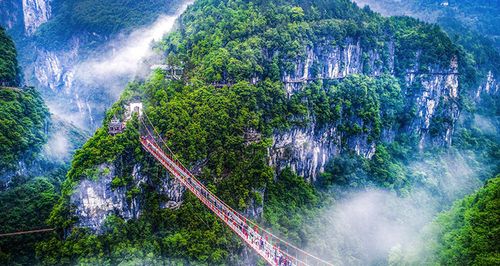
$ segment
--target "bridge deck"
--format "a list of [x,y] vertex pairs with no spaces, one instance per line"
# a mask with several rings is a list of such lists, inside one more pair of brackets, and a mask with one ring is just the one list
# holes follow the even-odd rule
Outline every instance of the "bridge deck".
[[265,261],[271,265],[281,266],[304,265],[308,265],[308,261],[314,264],[310,265],[332,265],[296,248],[295,251],[301,252],[301,259],[286,252],[282,246],[294,247],[270,234],[266,234],[261,228],[260,232],[255,225],[252,229],[252,224],[244,217],[226,204],[212,193],[200,182],[179,162],[168,152],[166,152],[159,146],[154,138],[150,136],[143,136],[141,139],[141,145],[177,179],[228,226],[234,232],[248,245],[262,257]]

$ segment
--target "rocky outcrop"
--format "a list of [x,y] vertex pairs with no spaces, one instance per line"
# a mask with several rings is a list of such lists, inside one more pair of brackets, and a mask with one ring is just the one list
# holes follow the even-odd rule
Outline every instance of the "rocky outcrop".
[[[458,103],[459,97],[459,80],[458,65],[455,58],[451,63],[449,69],[442,69],[436,68],[427,73],[418,74],[412,73],[407,74],[406,79],[407,85],[406,94],[408,95],[407,106],[413,107],[416,112],[413,120],[405,130],[420,137],[419,148],[424,149],[426,143],[431,143],[437,146],[450,146],[455,123],[460,115],[460,111]],[[418,83],[415,88],[415,83]]]
[[[114,214],[126,220],[139,217],[140,211],[140,204],[137,196],[127,197],[127,187],[122,187],[112,188],[112,181],[115,176],[115,166],[104,164],[98,167],[99,174],[97,178],[91,178],[81,181],[75,189],[70,201],[76,208],[75,213],[79,220],[77,225],[93,229],[99,231],[104,223],[105,219],[110,215]],[[144,181],[138,171],[134,171],[134,186],[138,186]]]
[[301,90],[305,83],[320,79],[323,80],[340,80],[352,74],[363,74],[371,76],[378,76],[384,72],[394,73],[394,42],[388,42],[382,49],[372,49],[366,50],[361,47],[360,40],[356,40],[351,38],[347,38],[342,45],[334,45],[322,44],[305,48],[305,57],[296,61],[294,70],[289,73],[285,72],[283,75],[283,81],[287,92],[289,96],[295,92]]
[[77,63],[80,39],[74,38],[71,43],[69,51],[60,51],[56,52],[43,49],[37,49],[36,52],[37,56],[35,61],[33,64],[33,73],[36,80],[39,84],[45,88],[49,88],[52,93],[60,93],[71,94],[74,72],[71,66]]
[[[392,142],[395,135],[400,132],[415,134],[419,139],[419,148],[423,149],[429,144],[440,146],[450,146],[455,123],[459,116],[460,112],[458,104],[459,92],[459,76],[457,58],[452,59],[449,68],[435,67],[425,72],[419,72],[419,54],[417,50],[414,69],[409,69],[404,73],[395,73],[395,48],[393,42],[387,42],[382,48],[366,50],[360,44],[360,40],[346,39],[343,45],[320,45],[304,48],[305,56],[295,62],[294,70],[289,73],[284,73],[283,80],[286,91],[289,96],[303,89],[308,83],[318,80],[328,81],[335,80],[341,82],[344,78],[354,74],[360,74],[377,77],[383,73],[387,73],[404,77],[406,100],[405,104],[408,112],[414,111],[413,118],[405,124],[404,128],[396,129],[390,128],[382,129],[381,140]],[[269,151],[270,165],[274,166],[278,172],[285,167],[289,167],[298,174],[309,180],[315,180],[316,176],[323,171],[327,162],[343,151],[351,151],[366,158],[371,158],[375,153],[376,145],[375,140],[369,143],[367,135],[342,136],[335,124],[324,125],[317,129],[314,123],[300,128],[293,128],[285,132],[276,132],[273,136],[273,145]],[[489,91],[494,83],[491,79],[484,89]]]
[[482,96],[487,95],[498,95],[500,92],[500,84],[495,77],[495,75],[491,72],[493,71],[489,71],[484,82],[480,85],[476,91],[475,96],[476,100],[479,100]]
[[[142,174],[140,165],[135,165],[132,174],[133,179],[131,183],[127,185],[113,185],[113,180],[116,176],[117,171],[115,166],[111,164],[102,164],[97,167],[97,174],[94,176],[90,176],[80,182],[71,196],[71,203],[75,208],[74,215],[79,218],[76,226],[81,227],[89,228],[96,232],[100,233],[104,230],[103,226],[107,218],[111,215],[115,215],[126,220],[138,218],[141,214],[142,208],[144,201],[142,190],[144,186],[152,185],[149,177]],[[179,207],[182,201],[185,188],[176,180],[166,176],[159,184],[154,186],[161,198],[160,207],[174,209]]]
[[333,157],[338,155],[342,150],[350,150],[363,157],[370,158],[375,154],[375,142],[369,142],[367,134],[361,134],[354,136],[349,136],[343,141],[342,134],[335,125],[330,124],[322,126],[318,128],[313,124],[307,127],[298,127],[286,132],[278,132],[273,135],[273,144],[269,151],[269,164],[275,167],[278,172],[287,167],[291,168],[291,170],[311,181],[315,181],[318,174],[322,173],[326,165]]
[[103,97],[103,92],[97,93],[98,89],[83,83],[76,78],[76,67],[82,59],[81,44],[89,41],[87,36],[73,37],[67,45],[67,49],[53,50],[49,50],[42,48],[35,48],[36,59],[32,62],[28,63],[24,70],[24,75],[26,80],[40,88],[52,112],[57,114],[81,128],[89,129],[93,129],[97,127],[97,123],[101,121],[105,108],[111,104],[112,99],[109,97]]
[[32,35],[40,25],[48,21],[51,15],[51,11],[50,0],[22,0],[23,11],[24,19],[24,26],[26,35]]
[[162,184],[160,187],[160,194],[164,196],[164,201],[160,202],[160,207],[164,209],[166,208],[173,209],[179,208],[183,201],[183,195],[185,191],[185,187],[176,179],[172,178],[166,178],[162,180]]

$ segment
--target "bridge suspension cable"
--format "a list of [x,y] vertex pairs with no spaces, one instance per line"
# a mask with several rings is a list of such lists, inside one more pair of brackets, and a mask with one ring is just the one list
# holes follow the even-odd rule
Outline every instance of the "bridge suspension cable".
[[234,232],[248,245],[270,265],[281,266],[324,265],[332,266],[332,264],[297,247],[278,237],[256,223],[247,218],[221,200],[200,182],[194,176],[181,162],[172,151],[156,129],[147,115],[144,113],[141,115],[147,119],[143,120],[141,116],[140,121],[145,130],[145,134],[141,136],[140,141],[144,149],[154,157],[165,169],[185,186],[190,191]]
[[53,228],[46,228],[44,229],[32,230],[24,231],[20,231],[8,233],[4,233],[0,234],[0,237],[14,236],[17,235],[31,234],[38,233],[50,232],[56,230]]

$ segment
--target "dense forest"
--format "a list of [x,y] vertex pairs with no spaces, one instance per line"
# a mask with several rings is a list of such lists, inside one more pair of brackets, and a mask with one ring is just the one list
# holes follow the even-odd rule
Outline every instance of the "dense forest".
[[475,66],[477,71],[483,72],[483,75],[489,71],[500,74],[500,70],[497,63],[500,59],[500,42],[498,29],[495,25],[499,24],[499,18],[497,14],[500,12],[500,4],[496,1],[436,1],[438,0],[414,1],[376,0],[356,0],[355,2],[361,5],[368,5],[378,12],[388,15],[407,15],[418,18],[425,21],[439,24],[448,34],[451,39],[456,43],[464,47],[473,57]]
[[[310,236],[303,226],[306,220],[312,218],[332,197],[328,195],[331,187],[360,188],[371,186],[382,187],[404,194],[420,181],[405,164],[418,156],[416,138],[410,134],[399,134],[395,141],[386,144],[381,137],[383,129],[390,127],[403,129],[414,114],[401,93],[405,86],[401,79],[406,69],[414,67],[414,51],[421,49],[419,71],[426,71],[436,65],[447,68],[454,55],[459,55],[459,69],[471,70],[465,51],[455,45],[439,27],[408,18],[384,18],[368,9],[360,9],[348,1],[293,1],[263,2],[203,0],[197,2],[182,16],[179,30],[170,35],[159,47],[166,54],[168,63],[183,66],[186,82],[166,79],[165,74],[158,70],[144,83],[132,83],[108,113],[104,125],[76,154],[62,190],[62,197],[52,212],[49,222],[58,229],[58,235],[37,245],[37,254],[44,264],[98,263],[109,264],[142,262],[152,264],[165,260],[183,263],[191,262],[203,264],[232,264],[250,258],[242,253],[243,245],[192,196],[187,194],[178,210],[163,209],[158,205],[164,198],[157,190],[166,174],[154,161],[141,150],[138,140],[140,129],[136,118],[128,122],[125,132],[116,136],[109,135],[106,128],[112,116],[124,114],[123,106],[134,99],[141,99],[149,116],[173,149],[187,166],[203,165],[198,177],[224,201],[244,213],[249,209],[263,208],[263,216],[252,217],[301,246],[306,245]],[[308,125],[312,120],[319,125],[331,123],[337,125],[343,133],[342,142],[363,134],[378,145],[374,157],[370,160],[346,150],[333,161],[316,183],[309,183],[288,168],[277,173],[268,165],[266,156],[273,132]],[[394,76],[387,69],[378,77],[369,77],[370,69],[364,69],[366,74],[349,76],[340,82],[314,82],[289,97],[283,89],[282,74],[293,69],[295,60],[304,57],[303,47],[318,42],[340,42],[350,37],[359,39],[364,48],[384,47],[392,37],[397,48]],[[137,219],[126,221],[118,215],[111,215],[106,220],[101,234],[94,234],[92,230],[76,226],[80,221],[73,211],[79,207],[72,205],[72,194],[83,180],[96,180],[106,174],[109,163],[121,172],[112,179],[112,189],[126,188],[128,200],[141,199],[144,213]],[[465,142],[479,141],[486,146],[485,157],[478,164],[494,162],[480,177],[487,179],[498,166],[497,139],[490,140],[479,133],[475,135],[465,132],[469,138],[458,140]],[[250,129],[262,133],[262,140],[249,143],[243,136]],[[141,176],[149,178],[149,183],[137,183],[134,165],[141,165]],[[462,77],[463,84],[475,84],[474,72]],[[435,150],[437,161],[443,151]],[[461,93],[468,95],[468,88],[464,86]],[[261,82],[251,83],[255,77]],[[443,130],[435,127],[436,134]]]
[[470,265],[496,265],[500,263],[500,238],[498,222],[500,219],[500,175],[487,182],[483,188],[462,200],[456,202],[450,210],[440,215],[437,220],[439,231],[437,240],[436,258],[443,265],[455,265],[459,264]]
[[32,161],[34,156],[41,150],[41,146],[47,141],[46,129],[47,125],[48,110],[40,96],[34,88],[16,89],[18,88],[6,88],[0,87],[0,173],[3,173],[16,167],[21,159],[27,162]]
[[[70,139],[67,148],[65,142],[55,144],[63,145],[64,149],[79,145],[87,138],[74,127],[56,119],[51,119],[48,109],[38,91],[32,87],[18,87],[18,68],[16,58],[16,51],[13,41],[0,28],[0,75],[3,79],[4,84],[0,84],[0,205],[2,209],[0,213],[0,233],[12,232],[42,228],[46,227],[46,221],[52,209],[60,195],[60,186],[68,169],[62,157],[53,158],[54,154],[48,155],[44,149],[46,143],[55,133],[67,132]],[[43,240],[47,235],[41,235],[2,237],[0,241],[0,265],[29,265],[36,261],[35,254],[35,244]],[[33,176],[33,173],[44,172],[41,176]]]
[[15,45],[11,38],[7,35],[4,28],[0,27],[0,86],[15,86],[18,84],[19,80],[17,56]]
[[[54,1],[53,8],[54,17],[40,27],[35,34],[35,41],[40,45],[50,48],[54,48],[67,45],[70,38],[76,34],[83,33],[90,33],[99,38],[107,38],[112,35],[128,32],[134,28],[152,23],[160,14],[164,14],[172,11],[176,5],[175,1],[132,1],[128,0],[112,1],[108,0],[100,1],[93,0],[75,1],[64,1],[58,0]],[[92,41],[89,45],[96,45]]]
[[[437,26],[407,17],[383,17],[367,8],[360,9],[349,0],[257,1],[198,0],[180,17],[178,28],[155,47],[165,56],[165,63],[183,68],[182,79],[173,79],[164,71],[156,70],[144,81],[131,82],[114,105],[107,111],[104,123],[74,156],[71,164],[43,177],[16,177],[8,190],[0,194],[0,204],[10,210],[0,213],[0,232],[48,226],[56,231],[43,235],[0,240],[0,264],[72,265],[77,264],[216,265],[263,264],[235,235],[191,194],[184,193],[180,207],[172,209],[162,207],[169,197],[163,193],[169,174],[141,149],[138,137],[145,131],[136,113],[126,123],[124,133],[112,135],[107,132],[112,117],[125,118],[127,103],[138,101],[144,103],[144,111],[182,162],[190,168],[207,187],[230,206],[301,247],[307,247],[314,242],[311,226],[319,222],[323,212],[350,191],[363,191],[374,188],[405,198],[420,188],[434,195],[440,204],[437,211],[446,210],[457,197],[442,189],[447,186],[445,176],[457,174],[444,167],[450,157],[462,157],[468,163],[473,182],[486,184],[476,193],[456,202],[450,210],[441,214],[434,223],[434,242],[424,244],[433,251],[418,258],[398,258],[400,264],[419,264],[425,258],[431,264],[460,264],[493,265],[498,262],[498,178],[489,179],[500,171],[500,143],[497,124],[500,113],[498,95],[486,95],[478,100],[474,96],[487,70],[499,65],[492,60],[478,68],[479,50],[469,47]],[[54,43],[62,44],[73,31],[83,29],[102,34],[114,33],[151,19],[137,15],[135,11],[151,10],[161,12],[161,4],[125,1],[107,10],[108,1],[56,1],[56,19],[40,27],[39,36],[61,36]],[[0,89],[0,111],[8,120],[0,133],[1,150],[18,152],[1,154],[0,170],[14,164],[28,147],[37,147],[47,139],[43,134],[43,116],[47,111],[34,89]],[[268,162],[275,134],[303,127],[321,128],[330,127],[339,131],[338,144],[342,148],[327,164],[322,174],[306,179],[289,166],[279,170]],[[363,49],[359,73],[332,80],[315,79],[292,93],[284,89],[284,75],[293,73],[308,54],[307,48],[322,45],[348,47],[352,40]],[[416,94],[425,88],[420,83],[408,84],[408,72],[448,71],[455,61],[460,72],[457,98],[451,100],[444,95],[429,128],[429,138],[422,140],[410,122],[418,117]],[[122,210],[112,209],[97,226],[79,213],[83,205],[100,204],[99,209],[112,205],[119,196],[125,198],[123,205],[139,204],[140,215],[131,219],[123,217]],[[362,260],[364,255],[347,250],[340,253],[326,241],[315,246],[316,252],[340,264],[389,264],[392,260],[387,252],[373,261]],[[110,176],[103,189],[111,198],[102,203],[97,196],[82,203],[76,199],[82,190],[97,189]],[[374,153],[365,157],[349,145],[359,139],[373,144]],[[459,106],[462,118],[454,122],[448,113],[449,106]],[[437,141],[455,124],[451,145]],[[311,74],[317,79],[322,68],[313,64]],[[461,198],[475,187],[468,187],[458,193]],[[256,132],[257,138],[248,138],[249,132]],[[379,58],[367,51],[380,51]],[[417,171],[415,161],[422,165]]]
[[498,15],[500,11],[500,4],[496,1],[486,1],[474,0],[470,1],[456,0],[443,1],[441,0],[412,0],[408,1],[388,0],[354,0],[361,5],[369,4],[373,9],[388,15],[408,15],[417,17],[426,21],[437,23],[445,27],[446,30],[461,35],[468,32],[476,32],[478,38],[484,39],[488,39],[498,48],[500,48],[500,32],[497,26],[500,21]]
[[46,134],[48,110],[38,92],[33,88],[16,88],[19,83],[19,68],[17,62],[17,54],[16,49],[12,40],[5,32],[3,28],[0,28],[0,137],[0,174],[5,174],[6,172],[15,168],[20,160],[32,161],[34,156],[41,150],[41,146],[46,142],[47,138]]

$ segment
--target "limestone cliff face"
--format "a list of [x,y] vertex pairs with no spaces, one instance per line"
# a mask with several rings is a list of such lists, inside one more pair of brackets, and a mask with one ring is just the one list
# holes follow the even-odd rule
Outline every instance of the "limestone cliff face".
[[35,60],[25,62],[24,73],[25,79],[39,88],[44,95],[52,112],[64,115],[67,120],[82,128],[95,129],[100,121],[102,120],[105,107],[110,105],[112,100],[108,97],[103,97],[103,93],[96,93],[97,89],[84,84],[76,78],[76,67],[82,59],[84,52],[81,47],[86,43],[90,42],[92,38],[84,34],[72,37],[65,48],[54,50],[49,50],[42,47],[38,47],[34,48]]
[[46,116],[44,123],[44,133],[47,137],[47,142],[39,147],[31,147],[17,162],[17,167],[9,171],[0,171],[0,190],[9,188],[10,183],[14,177],[18,176],[27,177],[45,176],[58,169],[63,165],[67,164],[71,159],[75,151],[82,146],[88,137],[87,132],[83,132],[74,126],[63,121],[59,118],[54,116]]
[[[419,73],[419,53],[416,51],[415,68],[406,70],[405,73],[395,73],[395,48],[393,42],[388,42],[380,49],[364,49],[360,44],[360,40],[346,39],[342,45],[319,45],[304,48],[306,57],[296,61],[293,72],[283,74],[283,80],[286,91],[289,96],[301,90],[310,82],[321,80],[325,81],[334,80],[340,81],[347,76],[355,74],[364,74],[375,78],[384,73],[392,74],[403,78],[406,110],[414,113],[411,121],[406,121],[405,128],[397,129],[387,128],[382,130],[382,140],[390,142],[398,132],[402,132],[414,134],[420,139],[419,146],[422,150],[428,145],[447,146],[451,144],[451,138],[455,123],[460,113],[458,104],[459,92],[459,78],[457,59],[451,60],[449,68],[435,67],[426,72]],[[313,181],[319,173],[323,172],[326,163],[341,152],[348,150],[366,158],[371,158],[375,153],[377,143],[368,141],[368,136],[364,134],[345,137],[335,124],[323,125],[319,127],[313,122],[305,127],[293,128],[284,132],[276,132],[273,136],[273,145],[269,151],[269,164],[275,166],[278,172],[285,167],[289,167],[301,176]]]
[[0,23],[12,33],[17,36],[18,35],[32,36],[40,25],[48,21],[52,15],[52,8],[51,4],[52,0],[4,0],[0,2]]
[[0,23],[8,30],[16,29],[18,28],[22,28],[23,21],[23,10],[21,1],[11,0],[4,0],[0,2]]
[[26,35],[32,35],[40,25],[48,21],[51,16],[51,9],[50,0],[22,0],[23,13],[24,21],[24,26]]
[[[432,144],[436,146],[447,146],[451,145],[451,139],[455,123],[460,115],[460,111],[458,103],[459,97],[459,89],[458,66],[456,61],[452,61],[449,69],[434,69],[426,73],[410,73],[406,76],[407,88],[406,94],[408,101],[407,105],[412,107],[416,112],[414,118],[406,129],[407,132],[414,133],[420,138],[419,145],[419,149],[424,149],[426,144]],[[414,89],[415,82],[418,89]]]
[[335,80],[339,80],[353,74],[363,74],[373,76],[378,76],[384,72],[394,73],[394,55],[395,49],[393,41],[386,43],[385,47],[379,50],[373,49],[364,49],[361,47],[360,40],[356,40],[351,38],[347,38],[342,45],[326,45],[322,44],[305,48],[305,59],[298,60],[295,64],[295,69],[289,73],[285,72],[283,76],[283,80],[286,90],[289,95],[303,88],[304,83],[310,82],[318,79]]
[[[138,218],[142,212],[143,198],[142,188],[152,182],[148,177],[142,174],[140,165],[135,165],[132,174],[133,180],[130,185],[113,187],[112,181],[117,175],[115,166],[111,164],[102,164],[97,167],[97,176],[85,179],[79,183],[71,197],[71,203],[75,208],[74,214],[78,219],[76,226],[81,227],[89,228],[98,233],[103,232],[106,219],[111,215],[115,215],[126,220]],[[182,185],[173,179],[165,177],[160,184],[156,185],[157,193],[163,197],[159,207],[175,209],[181,205],[184,189]]]
[[[89,179],[81,181],[71,198],[71,202],[76,208],[75,214],[79,217],[78,225],[81,226],[101,230],[106,218],[111,214],[115,214],[126,220],[137,218],[140,213],[140,205],[137,197],[127,197],[127,191],[125,187],[112,188],[111,183],[115,175],[115,166],[102,164],[98,167],[99,173],[99,177],[94,180]],[[144,181],[137,171],[134,171],[134,185],[138,186]]]
[[486,77],[482,83],[478,88],[476,91],[475,96],[476,100],[480,99],[482,96],[489,95],[498,95],[500,92],[500,83],[495,76],[492,71],[489,71]]

